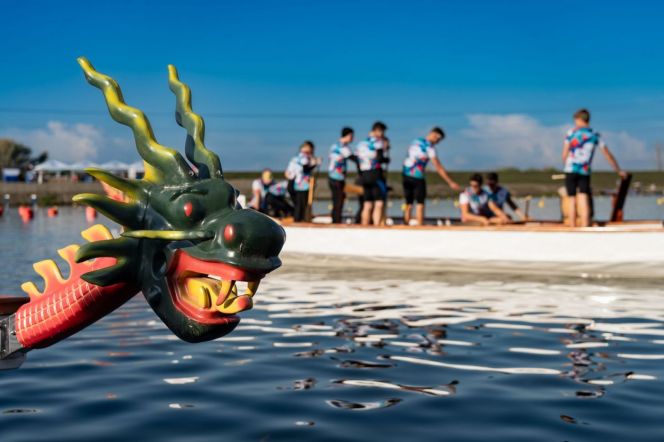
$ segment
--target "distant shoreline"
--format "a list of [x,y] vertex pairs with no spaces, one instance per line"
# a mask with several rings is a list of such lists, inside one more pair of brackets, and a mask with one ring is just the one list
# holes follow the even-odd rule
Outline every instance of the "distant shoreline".
[[[43,184],[27,183],[0,182],[0,194],[11,194],[10,205],[30,203],[31,194],[36,194],[39,205],[71,205],[71,199],[75,194],[88,192],[103,193],[101,185],[95,182],[71,182],[63,180],[52,180]],[[514,196],[519,197],[531,196],[535,197],[556,195],[563,182],[559,180],[552,180],[551,175],[563,173],[555,170],[529,170],[523,171],[510,169],[499,171],[501,183],[510,189]],[[634,171],[632,190],[639,182],[642,193],[664,194],[664,172],[652,171]],[[252,181],[260,176],[260,171],[250,172],[225,172],[225,178],[245,195],[250,198]],[[611,193],[616,186],[617,176],[614,172],[599,171],[593,173],[593,186],[596,194]],[[447,187],[436,174],[431,172],[427,174],[428,195],[433,198],[444,198],[455,197],[458,193]],[[393,189],[390,195],[394,198],[402,198],[401,173],[391,171],[388,176],[388,183]],[[319,173],[316,194],[317,199],[329,199],[330,195],[326,173]],[[456,171],[450,173],[453,179],[463,186],[467,181],[471,171]],[[351,173],[347,182],[351,183],[355,181],[356,174]],[[275,179],[279,180],[283,179],[283,174],[275,173]],[[654,192],[650,189],[654,184]]]

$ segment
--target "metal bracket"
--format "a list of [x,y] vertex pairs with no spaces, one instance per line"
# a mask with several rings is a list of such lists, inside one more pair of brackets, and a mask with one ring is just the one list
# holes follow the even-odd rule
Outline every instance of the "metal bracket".
[[17,340],[15,328],[15,317],[13,314],[0,319],[0,370],[17,368],[25,361],[25,354],[27,351]]

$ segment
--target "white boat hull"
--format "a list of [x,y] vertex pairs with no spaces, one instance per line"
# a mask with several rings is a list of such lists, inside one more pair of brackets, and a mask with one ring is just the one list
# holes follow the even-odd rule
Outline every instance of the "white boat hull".
[[284,252],[287,260],[311,263],[319,262],[330,265],[336,262],[352,263],[356,265],[431,268],[452,270],[529,272],[583,276],[664,277],[664,230],[660,225],[633,226],[629,228],[605,227],[579,230],[530,228],[524,226],[511,228],[389,228],[331,227],[297,225],[285,226],[287,237]]

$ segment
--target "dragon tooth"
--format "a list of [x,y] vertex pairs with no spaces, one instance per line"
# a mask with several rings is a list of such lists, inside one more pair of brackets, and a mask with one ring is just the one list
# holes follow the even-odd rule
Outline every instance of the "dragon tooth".
[[221,287],[217,298],[216,305],[218,306],[223,304],[226,299],[232,292],[235,287],[236,280],[221,280]]
[[259,286],[260,282],[260,280],[258,281],[250,281],[247,283],[247,287],[245,293],[245,295],[251,296],[255,295]]

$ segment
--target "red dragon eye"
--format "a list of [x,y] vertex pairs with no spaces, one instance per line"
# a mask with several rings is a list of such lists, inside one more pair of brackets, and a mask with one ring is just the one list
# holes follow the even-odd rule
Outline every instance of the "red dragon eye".
[[190,216],[193,210],[193,204],[190,202],[186,202],[188,203],[185,203],[183,208],[184,210],[185,215],[188,217]]
[[235,236],[235,229],[233,225],[232,224],[228,224],[224,229],[223,236],[224,240],[227,244],[232,242],[234,240]]

